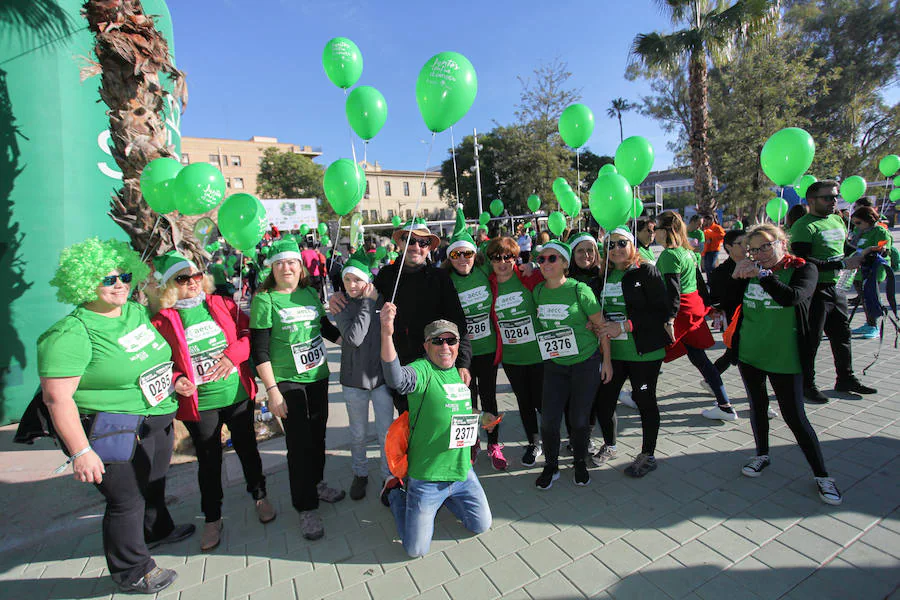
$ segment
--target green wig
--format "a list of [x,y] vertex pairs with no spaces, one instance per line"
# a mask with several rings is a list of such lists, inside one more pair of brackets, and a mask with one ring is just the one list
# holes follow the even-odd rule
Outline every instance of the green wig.
[[102,241],[95,237],[64,249],[60,255],[59,266],[50,284],[58,289],[57,296],[59,301],[67,304],[80,305],[97,299],[96,289],[101,283],[102,278],[114,270],[124,273],[130,272],[133,276],[132,285],[139,283],[149,275],[150,268],[140,260],[140,255],[132,249],[127,243],[113,239]]

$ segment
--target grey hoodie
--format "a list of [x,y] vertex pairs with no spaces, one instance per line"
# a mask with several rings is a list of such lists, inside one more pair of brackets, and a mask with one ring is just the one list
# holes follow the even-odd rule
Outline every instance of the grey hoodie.
[[365,298],[357,299],[347,296],[348,303],[344,309],[335,315],[336,325],[342,336],[340,382],[344,386],[368,390],[374,389],[385,384],[380,355],[380,317],[376,312],[384,304],[384,300],[380,295],[376,300]]

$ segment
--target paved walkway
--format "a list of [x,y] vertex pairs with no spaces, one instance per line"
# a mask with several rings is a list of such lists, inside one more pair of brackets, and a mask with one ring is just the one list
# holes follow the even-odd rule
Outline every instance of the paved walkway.
[[[754,451],[744,393],[736,369],[728,370],[724,381],[743,419],[729,425],[705,420],[698,413],[715,402],[686,359],[664,366],[659,386],[662,415],[657,471],[638,481],[621,473],[641,445],[638,413],[624,406],[619,409],[619,459],[609,468],[591,470],[592,484],[584,488],[573,486],[569,459],[563,463],[562,477],[550,491],[536,491],[533,481],[540,469],[520,467],[523,435],[509,387],[501,373],[500,401],[507,414],[501,434],[511,466],[508,472],[494,472],[484,456],[475,465],[494,512],[493,529],[479,536],[469,535],[446,510],[439,513],[432,550],[425,558],[409,560],[398,543],[391,513],[380,504],[374,475],[366,499],[322,506],[327,537],[314,543],[303,540],[290,502],[281,440],[272,440],[263,447],[269,478],[269,496],[281,512],[273,524],[260,525],[241,483],[236,457],[229,455],[223,544],[211,554],[200,554],[198,537],[160,549],[155,558],[164,566],[178,569],[179,579],[159,599],[347,599],[616,598],[754,599],[759,598],[900,598],[900,381],[896,376],[900,361],[891,336],[865,382],[880,388],[878,396],[862,397],[827,392],[834,371],[826,342],[819,357],[820,385],[834,400],[827,405],[806,407],[822,443],[828,467],[845,495],[842,507],[828,507],[818,499],[809,468],[782,419],[771,421],[772,464],[758,480],[741,476],[740,467]],[[11,449],[9,427],[0,431],[0,499],[0,598],[17,600],[119,598],[105,570],[99,529],[102,506],[95,491],[64,476],[48,478],[40,476],[61,461],[59,451]],[[351,479],[346,424],[339,386],[332,384],[327,480],[346,489]],[[193,463],[172,468],[169,489],[175,521],[202,524]],[[853,343],[857,371],[870,362],[878,342],[857,340]],[[370,447],[370,471],[378,473],[374,442]],[[333,367],[338,351],[329,352]]]

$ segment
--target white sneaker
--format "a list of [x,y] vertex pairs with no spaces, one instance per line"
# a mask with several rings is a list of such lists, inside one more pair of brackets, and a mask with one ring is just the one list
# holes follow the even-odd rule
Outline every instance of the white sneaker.
[[779,417],[779,413],[774,409],[770,407],[769,407],[767,411],[768,418],[770,419],[774,419]]
[[737,421],[739,418],[736,412],[727,412],[723,410],[718,406],[702,411],[702,416],[708,419],[726,421]]
[[621,390],[618,399],[620,403],[633,409],[638,409],[637,405],[632,398],[632,392],[625,390]]

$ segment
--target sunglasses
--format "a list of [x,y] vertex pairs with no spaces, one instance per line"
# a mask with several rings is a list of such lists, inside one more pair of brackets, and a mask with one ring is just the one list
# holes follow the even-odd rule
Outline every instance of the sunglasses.
[[121,280],[123,284],[129,284],[132,280],[132,273],[122,273],[124,274],[104,276],[101,280],[101,286],[107,287],[115,285],[117,279]]
[[449,253],[450,258],[455,260],[460,258],[464,258],[468,259],[474,256],[475,252],[471,250],[454,250]]
[[554,254],[545,256],[544,255],[538,256],[536,260],[540,264],[544,264],[545,262],[554,263],[561,257]]
[[186,275],[179,275],[174,278],[174,281],[179,285],[185,285],[192,280],[199,283],[203,279],[204,273],[199,272],[194,274]]
[[756,255],[764,251],[768,251],[772,249],[778,240],[775,240],[765,243],[758,247],[752,247],[747,249],[746,251],[748,255]]
[[505,262],[515,260],[517,256],[510,254],[506,254],[502,255],[492,255],[489,259],[493,262]]
[[437,337],[431,339],[430,343],[435,346],[441,346],[445,344],[449,346],[454,346],[458,344],[459,340],[455,337],[445,338]]
[[623,249],[627,248],[630,242],[624,238],[620,240],[610,240],[607,244],[607,249],[612,250],[616,248]]
[[423,238],[411,237],[408,243],[417,245],[421,248],[427,248],[431,246],[431,240],[428,238]]

